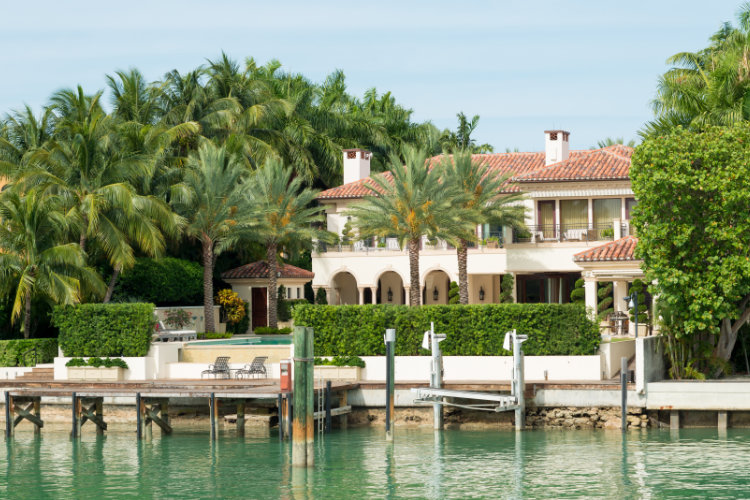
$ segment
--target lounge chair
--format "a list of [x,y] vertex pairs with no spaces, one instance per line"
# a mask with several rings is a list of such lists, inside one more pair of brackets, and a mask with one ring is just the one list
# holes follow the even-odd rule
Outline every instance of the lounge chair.
[[229,356],[220,356],[216,358],[214,363],[209,365],[208,369],[201,372],[201,377],[202,379],[204,374],[209,375],[214,375],[214,379],[218,375],[222,375],[222,378],[230,378],[230,370],[228,362],[230,358]]
[[250,364],[247,364],[236,372],[236,378],[240,379],[246,376],[250,377],[252,375],[263,375],[264,378],[267,378],[267,371],[265,365],[265,361],[267,360],[267,356],[256,356]]

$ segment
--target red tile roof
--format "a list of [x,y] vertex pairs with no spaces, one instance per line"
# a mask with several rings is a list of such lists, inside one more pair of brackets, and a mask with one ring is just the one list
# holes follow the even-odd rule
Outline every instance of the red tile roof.
[[635,260],[634,253],[638,240],[636,237],[631,235],[619,239],[590,249],[579,253],[575,254],[573,260],[577,262],[617,261],[631,261]]
[[[266,261],[258,261],[253,263],[247,264],[227,271],[221,274],[223,279],[236,279],[259,278],[267,279],[269,276],[269,267]],[[278,268],[280,274],[279,278],[298,278],[313,279],[315,273],[289,264],[281,264]]]
[[[616,145],[596,150],[579,150],[571,151],[568,160],[545,167],[545,152],[527,153],[506,153],[473,155],[473,159],[483,159],[493,171],[503,174],[515,175],[514,181],[519,183],[530,182],[557,181],[612,180],[627,179],[633,149],[622,145]],[[375,185],[369,177],[357,181],[323,191],[318,195],[318,199],[346,199],[359,198],[372,194],[367,185]],[[374,175],[383,176],[390,182],[391,174],[387,172]],[[510,185],[507,191],[511,192],[520,190],[518,186]],[[434,165],[441,158],[437,156],[431,160]]]

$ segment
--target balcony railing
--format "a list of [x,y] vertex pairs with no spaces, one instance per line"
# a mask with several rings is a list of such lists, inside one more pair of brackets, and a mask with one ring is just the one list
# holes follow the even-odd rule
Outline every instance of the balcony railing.
[[[513,243],[525,243],[529,242],[536,243],[557,241],[555,242],[568,241],[610,241],[614,239],[615,229],[613,224],[568,224],[534,225],[527,226],[526,230],[513,229]],[[629,224],[623,223],[620,228],[621,237],[629,234]]]

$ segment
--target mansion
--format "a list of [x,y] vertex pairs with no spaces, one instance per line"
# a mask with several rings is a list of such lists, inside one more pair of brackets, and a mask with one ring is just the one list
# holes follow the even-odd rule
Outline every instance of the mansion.
[[[639,261],[634,259],[635,238],[630,227],[630,213],[636,203],[628,176],[633,149],[620,144],[592,150],[569,150],[569,132],[561,130],[545,131],[544,151],[474,155],[496,172],[513,176],[507,190],[524,192],[527,209],[527,227],[524,231],[481,223],[476,229],[479,243],[468,251],[469,302],[476,304],[499,302],[502,277],[509,274],[513,277],[513,300],[520,303],[568,303],[576,280],[585,278],[586,306],[596,314],[596,281],[614,282],[614,306],[616,311],[625,310],[628,283],[643,276]],[[400,247],[397,238],[383,238],[328,246],[319,244],[312,256],[313,289],[326,289],[329,304],[403,304],[409,301],[409,263],[406,249]],[[339,235],[357,229],[347,225],[347,208],[369,194],[371,152],[359,149],[344,150],[344,184],[320,193],[317,200],[325,207],[327,229]],[[420,254],[420,294],[423,304],[447,304],[450,281],[458,281],[457,251],[445,241],[431,242],[423,238]]]

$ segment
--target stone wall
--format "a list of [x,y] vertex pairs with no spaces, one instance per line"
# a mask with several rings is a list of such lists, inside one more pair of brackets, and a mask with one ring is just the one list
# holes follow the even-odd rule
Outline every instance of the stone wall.
[[[594,428],[615,429],[621,429],[621,409],[617,407],[599,407],[582,408],[568,407],[566,408],[527,408],[526,424],[528,427],[539,428],[590,429]],[[628,408],[628,428],[649,428],[649,419],[644,409],[638,408]]]

